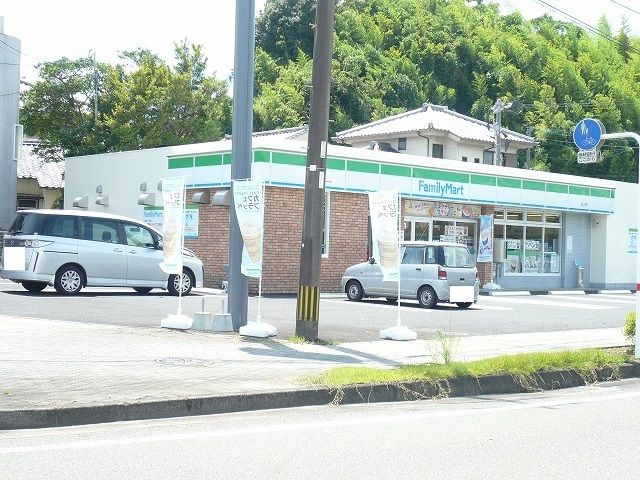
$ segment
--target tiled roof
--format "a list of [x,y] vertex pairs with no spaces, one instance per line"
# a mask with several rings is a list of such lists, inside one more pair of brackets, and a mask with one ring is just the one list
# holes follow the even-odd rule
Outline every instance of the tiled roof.
[[[291,140],[297,140],[308,132],[308,125],[304,125],[302,126],[285,128],[281,129],[272,130],[256,132],[253,132],[252,136],[253,138],[264,137],[284,139]],[[225,135],[224,140],[231,140],[233,135]]]
[[40,188],[48,188],[55,189],[64,187],[64,181],[63,177],[65,165],[65,161],[51,162],[46,162],[35,153],[34,148],[37,143],[37,140],[24,139],[21,158],[17,161],[17,178],[29,178],[36,179]]
[[[335,139],[349,142],[357,139],[378,138],[396,134],[400,134],[420,132],[427,134],[432,130],[435,134],[443,132],[452,134],[462,139],[485,142],[494,144],[494,132],[491,124],[453,111],[444,106],[425,104],[420,108],[337,133]],[[535,138],[503,128],[502,133],[505,139],[530,146],[535,146]]]

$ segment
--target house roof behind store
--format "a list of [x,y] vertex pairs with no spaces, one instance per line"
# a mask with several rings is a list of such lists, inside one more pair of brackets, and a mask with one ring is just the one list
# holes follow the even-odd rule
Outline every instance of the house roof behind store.
[[32,139],[24,139],[22,149],[22,154],[17,163],[17,177],[25,179],[36,179],[40,188],[48,188],[55,189],[64,187],[64,182],[63,177],[65,166],[65,161],[50,162],[46,162],[35,153],[35,147],[38,143],[38,140]]
[[[338,141],[349,143],[355,140],[366,140],[374,137],[378,138],[419,132],[426,133],[432,132],[435,134],[450,133],[462,139],[483,142],[490,144],[494,143],[494,132],[491,124],[453,111],[444,106],[425,103],[421,108],[410,111],[346,130],[338,132],[334,138]],[[535,138],[503,128],[502,130],[505,140],[516,142],[522,144],[523,148],[535,146]]]
[[[301,137],[308,133],[308,125],[301,125],[303,126],[294,127],[272,130],[256,132],[252,134],[253,138],[267,137],[291,140],[301,140]],[[231,140],[233,135],[225,135],[224,140]]]

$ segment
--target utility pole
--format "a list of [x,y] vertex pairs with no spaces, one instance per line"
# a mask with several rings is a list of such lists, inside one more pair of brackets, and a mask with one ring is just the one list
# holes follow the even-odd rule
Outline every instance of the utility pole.
[[332,46],[335,11],[335,0],[317,0],[316,9],[316,26],[314,40],[313,60],[306,176],[305,183],[303,230],[301,247],[300,270],[296,317],[296,335],[309,340],[316,340],[318,335],[322,237],[324,216],[326,159],[328,135],[329,105],[331,77]]
[[[252,141],[252,112],[255,32],[254,28],[255,0],[236,0],[235,50],[233,84],[232,152],[231,179],[247,179],[251,177]],[[248,296],[248,280],[241,272],[243,242],[235,210],[233,195],[231,195],[230,213],[228,291],[229,309],[235,331],[247,324]]]
[[495,120],[493,125],[494,129],[495,145],[495,153],[493,163],[495,165],[502,165],[501,139],[502,117],[502,113],[504,106],[504,104],[500,98],[498,98],[492,110],[494,114],[494,118]]
[[[531,166],[531,148],[526,149],[526,158],[525,169],[529,169]],[[531,136],[533,132],[533,128],[531,125],[527,125],[526,132],[526,136]]]

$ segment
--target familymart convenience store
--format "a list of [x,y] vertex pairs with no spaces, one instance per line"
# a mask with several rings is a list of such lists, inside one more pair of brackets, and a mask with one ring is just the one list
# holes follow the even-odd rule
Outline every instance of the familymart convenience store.
[[[458,241],[477,253],[481,215],[492,215],[494,225],[490,234],[494,262],[477,263],[483,285],[493,277],[495,282],[508,289],[534,289],[577,288],[579,267],[583,268],[585,288],[635,288],[635,185],[595,179],[330,145],[325,176],[325,225],[322,242],[322,291],[338,291],[345,267],[368,259],[370,248],[367,191],[395,189],[401,193],[405,240]],[[231,170],[231,142],[216,142],[67,159],[65,206],[69,209],[75,197],[88,196],[88,208],[143,218],[150,216],[149,206],[137,205],[142,181],[150,191],[162,177],[186,176],[193,223],[185,244],[199,255],[205,263],[205,286],[218,287],[227,280],[229,207],[227,201]],[[266,138],[253,139],[252,177],[266,183],[263,278],[264,293],[293,293],[297,292],[307,146],[297,141]],[[109,202],[96,205],[91,193],[97,184],[111,196]]]

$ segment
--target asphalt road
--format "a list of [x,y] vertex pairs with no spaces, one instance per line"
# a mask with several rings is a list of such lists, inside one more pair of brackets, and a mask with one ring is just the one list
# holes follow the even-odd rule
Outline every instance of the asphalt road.
[[350,406],[328,406],[51,429],[0,432],[0,479],[12,480],[134,479],[138,480],[283,479],[499,479],[522,480],[556,479],[571,480],[632,479],[640,470],[640,429],[634,427],[640,423],[640,380],[634,379],[580,388],[542,393]]
[[[567,330],[606,327],[622,327],[627,313],[635,309],[634,294],[550,295],[497,297],[481,296],[477,304],[466,310],[445,304],[430,310],[420,308],[416,301],[403,301],[400,310],[402,323],[417,331],[420,338],[428,338],[439,330],[461,335],[482,335]],[[156,289],[147,295],[139,295],[129,289],[117,288],[110,289],[88,288],[75,297],[58,296],[51,286],[38,295],[26,292],[21,286],[5,280],[0,280],[0,314],[67,321],[124,325],[146,327],[158,327],[162,318],[177,311],[178,299]],[[361,302],[347,302],[345,295],[326,295],[321,298],[319,332],[320,338],[329,341],[369,341],[378,339],[379,330],[395,325],[399,308],[380,299],[367,299]],[[263,320],[277,327],[279,337],[286,338],[294,336],[296,299],[292,297],[263,298],[261,304]],[[183,312],[188,315],[201,310],[204,298],[206,311],[221,312],[224,296],[194,294],[183,298]],[[249,320],[256,319],[258,299],[252,296],[249,300]]]

